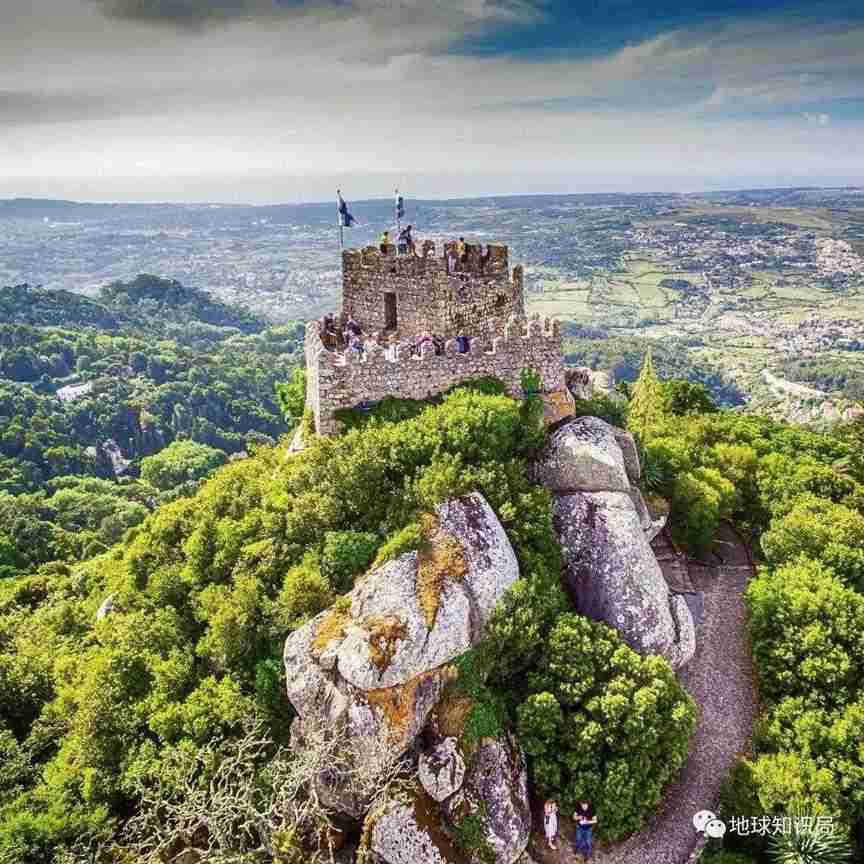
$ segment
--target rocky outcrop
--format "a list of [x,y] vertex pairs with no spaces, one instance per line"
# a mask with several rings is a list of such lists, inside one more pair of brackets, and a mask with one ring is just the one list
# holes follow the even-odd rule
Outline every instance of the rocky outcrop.
[[571,391],[566,388],[546,393],[540,393],[544,408],[544,422],[547,426],[551,426],[573,415],[575,408],[575,402]]
[[497,738],[484,739],[473,754],[467,776],[459,791],[444,802],[442,808],[446,815],[448,825],[454,829],[469,816],[479,816],[484,832],[484,846],[493,853],[496,864],[515,864],[529,843],[532,825],[527,783],[527,770],[525,757],[516,739],[511,734],[503,734]]
[[596,417],[584,417],[573,420],[561,427],[550,436],[542,458],[535,467],[535,476],[537,481],[555,493],[567,493],[577,491],[606,491],[627,492],[630,487],[624,456],[609,425]]
[[649,543],[663,526],[663,519],[653,518],[639,489],[630,483],[640,476],[638,453],[632,436],[596,418],[573,419],[552,436],[535,474],[554,494],[554,524],[564,557],[566,586],[574,604],[581,613],[617,628],[628,645],[643,654],[656,653],[666,657],[675,668],[690,660],[695,648],[695,632],[691,614],[683,601],[673,598]]
[[642,528],[649,543],[660,533],[665,526],[667,521],[667,512],[653,514],[646,501],[641,491],[638,487],[632,486],[629,492],[630,497],[633,503]]
[[421,784],[428,795],[437,802],[441,802],[453,795],[461,788],[466,772],[466,766],[456,738],[448,737],[428,752],[421,754],[418,766],[418,774]]
[[[366,574],[346,598],[287,637],[284,654],[288,696],[299,716],[291,733],[302,739],[304,724],[313,724],[360,740],[385,741],[393,752],[404,752],[419,734],[440,697],[448,677],[447,663],[478,643],[498,601],[519,576],[517,560],[505,532],[486,501],[477,493],[442,503],[426,527],[426,542],[421,550],[408,552]],[[329,784],[331,798],[343,812],[358,816],[359,804],[340,798],[337,782]]]
[[369,849],[372,861],[378,864],[463,864],[465,857],[443,830],[440,823],[440,817],[434,804],[420,789],[412,796],[391,799],[369,817],[372,823],[369,833]]
[[[526,759],[513,735],[504,734],[496,738],[484,739],[473,752],[467,772],[459,784],[447,782],[454,791],[438,802],[429,794],[424,774],[424,756],[420,762],[420,777],[425,791],[418,789],[413,796],[392,799],[371,815],[370,850],[378,864],[447,864],[451,862],[479,862],[491,859],[498,864],[515,864],[528,847],[531,830],[531,815],[528,797]],[[463,759],[454,739],[446,739],[430,753],[435,755],[435,765],[453,765],[453,756]],[[475,820],[481,829],[471,849],[458,848],[455,839],[468,819]]]
[[629,432],[620,428],[606,424],[611,431],[614,437],[616,442],[621,450],[628,479],[633,483],[638,482],[641,476],[641,467],[638,450],[634,436]]

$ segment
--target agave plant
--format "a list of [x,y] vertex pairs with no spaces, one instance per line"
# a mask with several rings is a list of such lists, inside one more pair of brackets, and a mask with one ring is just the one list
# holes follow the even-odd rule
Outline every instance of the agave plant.
[[769,843],[769,851],[775,864],[843,864],[852,860],[852,851],[848,841],[844,834],[817,830],[806,825],[801,818],[793,818],[791,831],[773,836]]

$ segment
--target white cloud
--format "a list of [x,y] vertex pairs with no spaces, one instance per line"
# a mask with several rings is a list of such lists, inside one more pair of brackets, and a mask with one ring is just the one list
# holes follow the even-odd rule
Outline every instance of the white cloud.
[[[816,155],[803,126],[831,124],[827,112],[802,125],[800,106],[787,118],[732,122],[728,115],[807,104],[841,96],[864,98],[864,30],[791,25],[781,29],[769,22],[667,33],[606,56],[549,60],[462,56],[442,51],[464,35],[503,18],[527,18],[537,13],[531,3],[445,0],[353,0],[346,10],[301,14],[284,21],[238,21],[192,34],[107,19],[84,1],[12,0],[20,9],[0,30],[6,97],[0,89],[1,195],[55,177],[59,186],[94,177],[132,189],[137,179],[145,198],[183,195],[183,182],[225,190],[257,197],[314,197],[331,176],[377,177],[567,175],[650,178],[671,170],[703,176],[800,165],[854,171],[851,154],[862,149],[861,126],[834,127]],[[456,179],[439,194],[456,194],[462,181]]]

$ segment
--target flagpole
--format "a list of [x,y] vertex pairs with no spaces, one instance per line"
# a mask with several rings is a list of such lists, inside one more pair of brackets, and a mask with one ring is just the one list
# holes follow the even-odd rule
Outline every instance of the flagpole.
[[398,187],[395,190],[395,195],[394,204],[396,219],[396,232],[397,240],[401,230],[401,217],[399,211],[399,192]]
[[344,250],[344,218],[342,212],[342,205],[341,190],[337,188],[337,217],[339,228],[340,251]]

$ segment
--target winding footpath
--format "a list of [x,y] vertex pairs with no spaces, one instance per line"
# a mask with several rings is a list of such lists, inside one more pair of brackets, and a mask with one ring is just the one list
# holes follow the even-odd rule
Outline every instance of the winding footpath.
[[[729,526],[724,526],[715,545],[717,564],[711,566],[689,561],[689,576],[695,590],[704,593],[704,618],[697,631],[697,652],[679,678],[699,706],[699,721],[691,743],[691,752],[678,778],[664,791],[663,802],[642,831],[618,845],[595,849],[594,864],[687,864],[699,840],[690,820],[697,811],[716,808],[723,782],[739,756],[748,752],[757,711],[756,688],[746,626],[746,611],[743,592],[754,571],[748,549]],[[542,835],[542,814],[534,814],[538,828],[529,850],[535,860],[544,864],[571,864],[583,860],[573,854],[567,841],[573,834],[569,820],[563,820],[557,851],[547,850]]]

